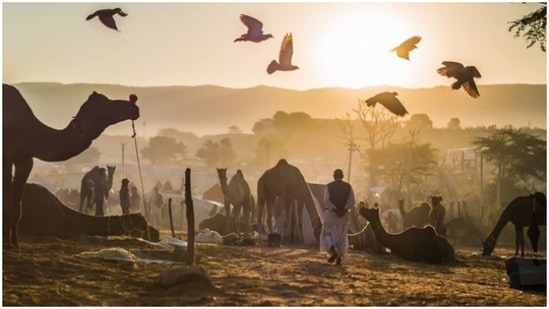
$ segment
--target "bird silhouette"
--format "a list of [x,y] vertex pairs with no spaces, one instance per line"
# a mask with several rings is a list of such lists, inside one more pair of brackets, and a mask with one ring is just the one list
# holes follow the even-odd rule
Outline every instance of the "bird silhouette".
[[398,46],[392,49],[391,48],[391,52],[396,51],[397,56],[404,59],[409,60],[409,52],[417,48],[416,44],[420,42],[421,38],[420,36],[413,36],[402,43]]
[[382,105],[387,109],[394,114],[398,116],[403,116],[408,113],[408,112],[400,101],[395,97],[399,94],[396,92],[382,92],[366,100],[367,106],[375,106],[377,102]]
[[292,71],[300,68],[299,67],[291,64],[291,60],[293,53],[293,42],[292,33],[284,35],[282,42],[279,54],[279,62],[273,59],[269,65],[268,64],[267,71],[270,75],[271,74],[278,70],[279,71]]
[[243,41],[251,41],[257,43],[274,37],[270,34],[264,34],[262,29],[263,25],[260,21],[253,17],[241,13],[240,18],[241,21],[248,29],[247,33],[243,34],[238,38],[234,40],[234,42]]
[[107,27],[114,30],[118,31],[115,21],[113,17],[116,13],[117,14],[123,17],[127,16],[128,14],[123,11],[119,8],[114,8],[116,9],[104,9],[98,10],[92,14],[88,15],[86,19],[87,20],[89,20],[97,16],[102,23]]
[[445,76],[449,78],[455,78],[458,80],[451,85],[452,89],[456,90],[463,86],[463,88],[471,97],[476,98],[480,97],[480,94],[476,85],[474,78],[481,78],[481,74],[475,66],[465,66],[459,62],[445,61],[441,63],[445,66],[436,70],[440,75]]

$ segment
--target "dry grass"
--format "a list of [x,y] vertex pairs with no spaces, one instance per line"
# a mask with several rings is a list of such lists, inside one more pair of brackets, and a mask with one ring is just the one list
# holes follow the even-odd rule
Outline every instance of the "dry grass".
[[[180,286],[162,288],[158,281],[159,273],[171,267],[182,267],[182,263],[173,264],[116,262],[98,259],[83,259],[74,255],[87,251],[95,251],[104,248],[117,247],[147,251],[153,250],[144,243],[131,239],[107,239],[91,238],[80,240],[64,240],[50,237],[23,242],[19,251],[3,251],[3,305],[30,306],[62,305],[81,306],[139,306],[148,305],[171,306],[330,306],[389,306],[546,306],[546,290],[521,290],[510,288],[503,258],[481,258],[477,248],[457,248],[458,263],[450,265],[433,265],[410,262],[385,255],[376,255],[361,251],[351,251],[343,266],[327,265],[325,254],[319,253],[317,248],[285,246],[279,248],[226,246],[213,244],[197,244],[201,266],[208,272],[214,289],[196,289]],[[496,255],[511,255],[513,251],[496,248]]]

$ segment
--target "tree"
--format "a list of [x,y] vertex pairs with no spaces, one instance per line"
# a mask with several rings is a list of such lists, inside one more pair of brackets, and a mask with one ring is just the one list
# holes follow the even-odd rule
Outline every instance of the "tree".
[[437,161],[435,156],[436,150],[429,144],[415,145],[413,141],[399,144],[391,144],[382,149],[369,149],[369,156],[374,160],[370,160],[377,163],[379,176],[384,178],[391,186],[394,189],[398,192],[402,192],[402,188],[405,183],[409,189],[409,183],[420,184],[426,176],[434,174]]
[[515,32],[514,36],[517,37],[523,36],[527,42],[527,48],[531,48],[534,44],[539,43],[542,51],[546,53],[546,23],[547,19],[546,10],[546,3],[541,3],[541,7],[527,15],[526,15],[519,19],[510,22],[511,26],[509,27],[508,31],[512,32],[513,31]]
[[144,159],[148,159],[151,163],[156,164],[166,164],[164,163],[178,164],[184,159],[186,158],[186,146],[181,142],[177,142],[175,138],[163,136],[155,136],[150,139],[148,144],[141,152]]
[[530,178],[545,181],[546,177],[546,141],[540,139],[532,135],[523,132],[519,129],[508,128],[497,130],[488,137],[477,137],[473,142],[482,152],[484,158],[495,166],[493,173],[495,174],[496,180],[496,206],[501,207],[501,189],[503,181],[512,181],[515,183],[522,181],[526,182]]
[[[359,100],[358,107],[354,112],[356,113],[360,120],[364,129],[366,130],[366,138],[368,141],[369,149],[373,150],[379,147],[382,148],[386,145],[393,136],[396,130],[399,126],[398,117],[383,108],[375,108],[375,106],[368,106],[366,100]],[[376,157],[369,157],[370,162],[368,170],[370,173],[370,185],[374,185],[377,184],[377,165],[375,161]]]
[[460,119],[458,118],[451,118],[447,125],[447,128],[450,129],[461,129],[460,123]]
[[433,128],[433,123],[432,121],[427,114],[421,113],[423,114],[415,114],[411,115],[410,119],[406,126],[407,128],[412,129],[424,130],[428,130]]
[[242,131],[238,126],[234,125],[230,126],[229,126],[228,130],[229,134],[241,134],[242,132]]
[[196,155],[199,158],[205,161],[208,167],[226,167],[230,166],[235,163],[236,158],[236,154],[232,148],[232,144],[229,138],[223,138],[217,143],[213,142],[210,140],[206,140],[203,147],[197,150]]

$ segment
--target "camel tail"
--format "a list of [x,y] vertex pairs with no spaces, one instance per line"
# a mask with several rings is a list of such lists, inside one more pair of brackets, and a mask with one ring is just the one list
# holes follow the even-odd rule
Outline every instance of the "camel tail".
[[272,60],[270,64],[268,65],[267,69],[267,73],[270,74],[274,73],[276,71],[279,64],[278,63],[276,60]]

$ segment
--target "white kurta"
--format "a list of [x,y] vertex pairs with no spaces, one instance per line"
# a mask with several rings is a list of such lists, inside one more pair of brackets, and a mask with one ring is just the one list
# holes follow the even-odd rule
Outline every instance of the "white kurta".
[[[337,207],[330,202],[328,187],[326,187],[324,194],[324,206],[325,210],[324,215],[324,222],[320,242],[320,252],[328,252],[328,250],[333,244],[340,257],[345,257],[349,247],[347,232],[350,220],[350,212],[348,212],[340,218],[334,211]],[[344,209],[350,209],[355,207],[355,195],[351,187],[351,190]]]

